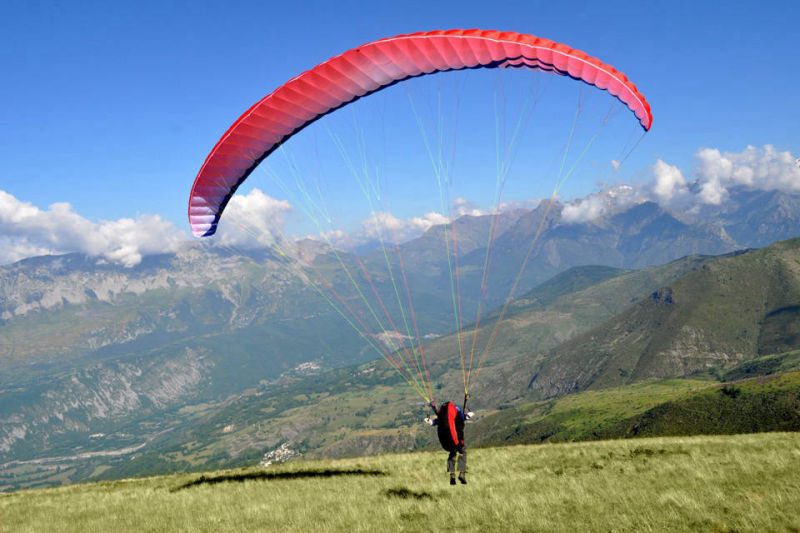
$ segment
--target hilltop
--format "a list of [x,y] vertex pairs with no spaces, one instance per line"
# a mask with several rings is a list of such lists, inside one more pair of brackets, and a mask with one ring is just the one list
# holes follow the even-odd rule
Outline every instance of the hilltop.
[[638,531],[647,530],[786,531],[800,529],[800,510],[797,505],[800,442],[797,432],[740,436],[642,439],[637,440],[475,449],[469,451],[468,486],[446,486],[443,451],[351,459],[295,462],[285,465],[86,484],[0,495],[0,512],[5,527],[15,531],[348,531],[398,530],[403,531]]

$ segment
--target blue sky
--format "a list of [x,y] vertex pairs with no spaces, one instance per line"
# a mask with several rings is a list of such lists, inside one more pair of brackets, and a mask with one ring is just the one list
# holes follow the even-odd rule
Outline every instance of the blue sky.
[[[800,154],[800,113],[796,100],[800,71],[798,2],[729,3],[709,2],[280,2],[23,2],[5,0],[0,8],[0,61],[4,72],[0,92],[4,110],[0,114],[0,191],[42,209],[56,202],[68,202],[74,212],[93,222],[155,213],[184,230],[187,193],[199,166],[220,135],[241,112],[289,78],[342,51],[382,37],[423,30],[476,27],[530,33],[569,44],[618,67],[636,83],[652,105],[655,123],[625,170],[639,180],[658,159],[678,167],[691,180],[697,149],[708,147],[737,154],[748,146],[774,145],[777,150]],[[393,122],[392,110],[383,119]]]

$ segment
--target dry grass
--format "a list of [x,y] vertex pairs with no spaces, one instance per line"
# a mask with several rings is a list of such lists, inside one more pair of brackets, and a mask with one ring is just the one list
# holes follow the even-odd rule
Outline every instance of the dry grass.
[[800,531],[800,433],[775,433],[754,435],[648,439],[482,449],[469,451],[470,485],[452,487],[446,484],[444,452],[407,454],[345,460],[297,462],[278,467],[209,473],[199,482],[200,475],[179,475],[19,492],[0,497],[0,531],[79,531],[83,532],[168,531],[474,531]]

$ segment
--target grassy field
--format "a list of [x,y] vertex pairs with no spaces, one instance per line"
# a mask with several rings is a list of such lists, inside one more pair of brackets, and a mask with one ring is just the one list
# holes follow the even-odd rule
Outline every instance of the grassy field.
[[661,438],[477,449],[469,452],[469,485],[449,487],[444,470],[445,453],[420,453],[331,461],[302,461],[274,467],[116,481],[19,492],[0,496],[0,531],[79,531],[83,532],[164,531],[589,531],[800,531],[800,433],[772,433],[735,436]]

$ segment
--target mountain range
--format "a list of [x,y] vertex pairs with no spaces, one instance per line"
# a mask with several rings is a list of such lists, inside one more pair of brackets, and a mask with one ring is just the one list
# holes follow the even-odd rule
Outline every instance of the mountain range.
[[[529,249],[531,254],[475,394],[485,410],[520,401],[549,401],[567,393],[725,369],[757,357],[797,349],[797,242],[738,255],[734,252],[798,235],[800,195],[738,190],[729,205],[686,217],[647,201],[590,222],[566,224],[559,204],[492,215],[459,217],[452,225],[433,227],[421,237],[399,245],[404,265],[399,270],[396,249],[373,249],[358,255],[317,243],[300,243],[313,251],[309,265],[270,250],[235,251],[211,245],[189,243],[179,253],[147,257],[139,266],[127,268],[74,254],[31,258],[0,269],[0,471],[29,471],[30,464],[49,465],[31,480],[83,479],[107,470],[120,476],[126,469],[102,461],[118,461],[143,448],[161,451],[146,457],[150,467],[159,462],[188,467],[174,457],[202,456],[188,466],[246,459],[289,440],[306,453],[347,454],[360,447],[367,451],[423,446],[431,440],[406,428],[417,403],[383,362],[374,363],[376,341],[390,350],[398,344],[387,323],[401,324],[406,307],[387,308],[385,321],[362,314],[373,335],[371,341],[348,324],[348,316],[331,305],[331,292],[319,290],[324,278],[344,303],[393,301],[401,276],[406,276],[419,323],[438,396],[457,394],[460,370],[454,351],[454,322],[450,274],[457,260],[463,309],[475,309],[481,300],[483,325],[475,337],[484,347]],[[87,457],[89,466],[64,468],[49,459]],[[484,295],[480,290],[492,230],[491,268]],[[458,234],[458,248],[444,246],[444,236]],[[188,453],[185,442],[197,442],[197,454]],[[464,334],[469,333],[474,316],[464,319]],[[309,415],[313,401],[323,414]],[[300,409],[304,423],[291,413]]]

